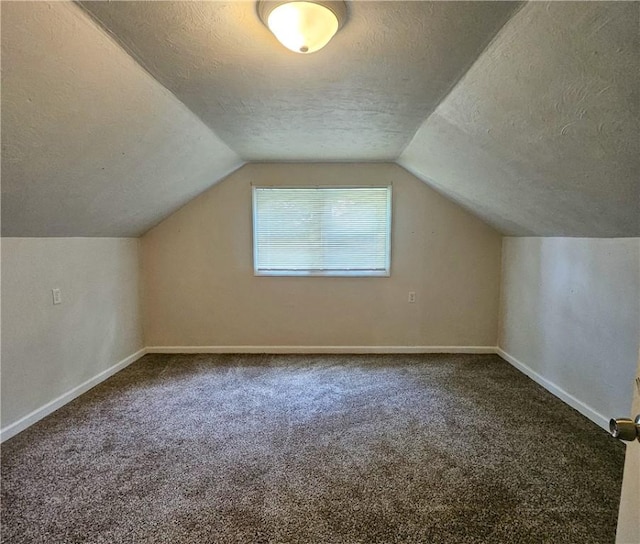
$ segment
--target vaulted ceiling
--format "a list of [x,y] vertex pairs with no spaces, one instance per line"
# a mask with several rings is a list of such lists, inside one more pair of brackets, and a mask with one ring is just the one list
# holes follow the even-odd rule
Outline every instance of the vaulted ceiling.
[[527,5],[506,26],[459,83],[420,128],[409,146],[404,150],[399,163],[504,232],[517,235],[620,236],[640,235],[640,3],[606,2],[534,2]]
[[306,56],[285,51],[256,16],[255,2],[85,2],[81,3],[143,66],[246,160],[320,161],[325,160],[395,160],[424,121],[475,60],[518,5],[501,2],[351,2],[348,26],[336,35],[330,46],[318,53]]
[[257,19],[254,2],[31,2],[2,4],[2,235],[7,236],[123,236],[140,234],[247,161],[395,161],[507,235],[640,236],[640,4],[619,2],[349,2],[349,21],[326,48],[307,57],[286,51]]

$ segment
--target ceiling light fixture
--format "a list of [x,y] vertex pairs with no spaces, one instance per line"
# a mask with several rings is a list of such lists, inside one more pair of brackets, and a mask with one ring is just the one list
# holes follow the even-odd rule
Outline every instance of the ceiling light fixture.
[[292,51],[304,54],[312,53],[324,47],[343,25],[346,19],[347,9],[345,1],[318,0],[302,1],[292,0],[277,1],[259,0],[257,6],[258,15],[262,21],[282,44]]

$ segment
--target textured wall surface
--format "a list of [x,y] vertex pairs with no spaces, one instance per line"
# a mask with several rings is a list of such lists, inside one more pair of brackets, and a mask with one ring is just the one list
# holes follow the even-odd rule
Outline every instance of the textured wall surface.
[[350,16],[345,26],[322,51],[306,56],[294,53],[281,46],[257,17],[255,2],[115,2],[90,1],[82,3],[162,83],[219,134],[222,139],[247,160],[387,160],[396,158],[420,125],[463,74],[519,4],[514,2],[349,2]]
[[[148,346],[492,346],[496,344],[500,267],[501,235],[432,190],[397,165],[388,164],[332,165],[248,164],[148,232],[141,240],[144,288],[143,305],[146,341]],[[257,277],[253,276],[251,184],[326,185],[393,183],[393,217],[391,278],[301,277]],[[418,299],[413,305],[407,302],[408,291],[415,291]]]
[[240,165],[240,159],[181,103],[148,74],[77,6],[66,2],[9,2],[2,5],[2,236],[134,236],[140,234]]
[[504,238],[503,253],[500,347],[547,380],[558,386],[605,418],[626,416],[630,408],[640,339],[640,239]]
[[[2,238],[1,246],[2,266],[2,353],[2,428],[6,427],[143,348],[142,328],[139,307],[139,268],[138,239],[76,238]],[[56,306],[52,303],[52,288],[61,288],[62,303]]]
[[503,232],[514,235],[611,237],[640,235],[640,5],[636,2],[530,2],[512,18],[453,91],[422,126],[398,162],[442,192],[473,211]]

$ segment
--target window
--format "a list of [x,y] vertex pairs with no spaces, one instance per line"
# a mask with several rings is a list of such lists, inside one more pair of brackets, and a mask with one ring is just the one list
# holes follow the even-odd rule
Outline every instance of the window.
[[391,187],[326,187],[304,188],[278,187],[253,187],[254,267],[256,275],[280,275],[389,276],[390,267]]

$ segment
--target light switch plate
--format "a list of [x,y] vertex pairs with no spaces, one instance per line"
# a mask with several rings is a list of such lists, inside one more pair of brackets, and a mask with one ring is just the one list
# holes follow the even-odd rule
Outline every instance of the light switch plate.
[[53,299],[53,303],[54,305],[61,304],[62,301],[61,296],[61,292],[59,288],[53,288],[52,291]]

